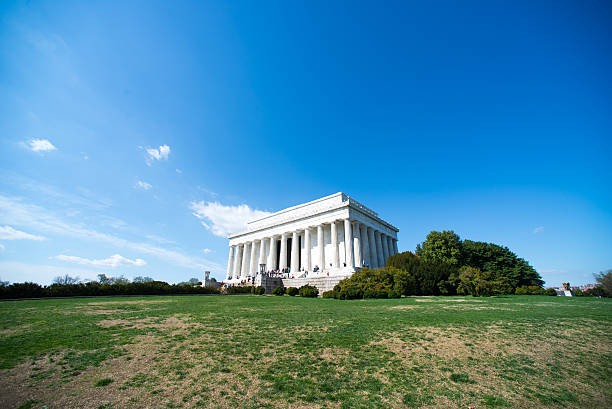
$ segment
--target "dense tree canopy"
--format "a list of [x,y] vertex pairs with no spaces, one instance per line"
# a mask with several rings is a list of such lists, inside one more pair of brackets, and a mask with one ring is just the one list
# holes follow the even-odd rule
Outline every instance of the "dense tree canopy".
[[405,295],[440,295],[469,294],[475,296],[487,296],[499,294],[513,294],[517,291],[522,294],[556,294],[544,291],[542,278],[529,263],[515,254],[506,247],[490,243],[463,240],[453,231],[432,231],[427,236],[425,241],[416,248],[416,254],[409,252],[399,253],[388,258],[385,269],[372,270],[364,269],[339,283],[330,294],[324,295],[343,299],[364,298],[384,298]]
[[425,261],[448,264],[454,266],[460,266],[462,261],[461,240],[459,236],[451,230],[452,231],[433,231],[428,234],[425,241],[417,246],[415,254],[420,257]]
[[526,261],[515,254],[506,247],[491,243],[468,240],[462,240],[454,231],[432,231],[427,236],[426,240],[422,244],[417,245],[416,254],[424,260],[429,262],[442,263],[458,267],[472,267],[488,273],[492,281],[507,280],[513,290],[520,286],[542,286],[544,282],[534,268]]
[[462,265],[468,266],[493,273],[493,279],[508,279],[513,288],[520,286],[529,286],[531,285],[542,286],[544,282],[534,268],[526,261],[515,254],[506,247],[490,243],[465,240],[461,243],[462,261]]

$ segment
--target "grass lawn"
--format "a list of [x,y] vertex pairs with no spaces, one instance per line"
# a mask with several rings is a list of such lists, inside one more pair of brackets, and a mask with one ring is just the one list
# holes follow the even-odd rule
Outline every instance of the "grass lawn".
[[397,407],[504,408],[509,407],[612,408],[612,299],[518,296],[483,298],[459,297],[417,297],[389,300],[340,300],[246,295],[79,299],[0,302],[0,406],[20,408],[124,408],[129,407],[288,408],[380,408]]

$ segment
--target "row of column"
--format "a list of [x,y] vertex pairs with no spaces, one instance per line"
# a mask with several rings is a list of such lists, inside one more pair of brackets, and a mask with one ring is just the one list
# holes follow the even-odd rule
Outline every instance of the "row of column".
[[[305,253],[303,259],[302,266],[299,265],[299,238],[301,230],[280,234],[280,250],[279,265],[276,265],[277,243],[277,236],[270,237],[232,246],[229,250],[227,273],[227,279],[239,277],[243,279],[257,272],[259,265],[265,264],[267,270],[280,270],[290,267],[292,272],[297,272],[301,267],[306,271],[310,271],[313,264],[318,265],[322,272],[325,268],[324,225],[317,225],[317,246],[319,255],[318,260],[311,260],[311,227],[303,229]],[[344,218],[345,252],[346,267],[363,267],[368,266],[372,268],[384,267],[388,257],[398,252],[396,239],[361,223]],[[331,237],[332,257],[331,268],[340,268],[340,261],[337,220],[331,223]],[[290,233],[292,237],[291,256],[291,265],[287,266],[287,241]],[[266,240],[270,249],[266,259]],[[256,244],[259,244],[259,255],[256,254]]]

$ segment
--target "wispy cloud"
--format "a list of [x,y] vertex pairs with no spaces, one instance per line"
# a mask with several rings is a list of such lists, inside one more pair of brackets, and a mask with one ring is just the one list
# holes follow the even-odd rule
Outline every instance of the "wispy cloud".
[[222,237],[227,237],[229,234],[245,230],[249,221],[267,216],[268,212],[252,209],[246,204],[235,206],[227,206],[217,202],[193,201],[190,206],[194,216],[201,220],[201,224],[206,228],[210,230],[216,235]]
[[4,171],[0,170],[0,180],[12,186],[18,190],[23,190],[36,193],[36,197],[44,197],[45,202],[52,201],[56,206],[67,207],[76,206],[80,208],[84,207],[95,210],[103,210],[110,207],[114,204],[109,198],[101,197],[96,193],[81,187],[76,187],[76,193],[67,193],[47,183],[37,180],[9,171]]
[[135,266],[139,267],[147,265],[143,259],[138,258],[133,260],[126,258],[118,254],[115,254],[105,259],[90,259],[76,256],[64,255],[59,255],[55,257],[56,259],[73,263],[98,267],[106,267],[115,268],[121,266]]
[[49,140],[45,139],[32,139],[27,143],[27,147],[31,150],[35,152],[43,152],[52,151],[57,149]]
[[544,226],[539,226],[535,228],[534,227],[533,234],[536,234],[542,232],[544,230]]
[[144,190],[148,190],[152,188],[152,185],[146,182],[142,181],[139,180],[137,183],[137,187],[142,189]]
[[203,253],[208,254],[214,252],[214,250],[208,248],[204,248],[202,251]]
[[167,160],[171,150],[168,145],[162,145],[157,148],[146,148],[145,150],[147,154],[147,158],[146,161],[149,166],[153,160]]
[[184,172],[180,169],[176,168],[175,170],[177,174],[181,174]]
[[65,265],[59,267],[55,265],[26,263],[15,261],[4,261],[0,260],[0,272],[2,272],[2,279],[12,282],[23,282],[25,279],[42,284],[50,284],[54,278],[60,275],[67,274],[74,276],[79,276],[84,279],[94,280],[98,274],[105,272],[88,268],[88,267],[76,265],[75,266]]
[[0,252],[4,251],[5,250],[5,246],[4,245],[0,243]]
[[223,267],[218,264],[208,260],[189,256],[177,250],[168,249],[146,243],[131,241],[109,234],[86,228],[79,224],[66,222],[42,207],[34,204],[23,203],[21,199],[0,195],[0,223],[9,221],[17,226],[27,226],[38,231],[81,239],[109,244],[118,248],[128,249],[135,252],[149,255],[169,263],[186,268],[201,269],[206,269],[219,272],[223,271]]
[[568,273],[568,270],[560,269],[543,269],[538,271],[541,273],[548,274],[563,274]]
[[32,234],[27,233],[13,228],[9,226],[0,226],[0,240],[30,240],[41,241],[45,239],[44,237]]

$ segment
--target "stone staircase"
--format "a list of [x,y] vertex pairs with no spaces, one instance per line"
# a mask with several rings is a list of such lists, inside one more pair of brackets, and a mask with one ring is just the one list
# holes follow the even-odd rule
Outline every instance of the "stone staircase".
[[334,286],[344,279],[351,276],[352,272],[347,274],[301,278],[294,278],[286,279],[258,276],[255,283],[256,286],[262,286],[266,289],[266,294],[270,294],[275,287],[282,286],[286,288],[291,287],[299,288],[307,284],[316,287],[319,291],[319,295],[326,291],[332,290]]

